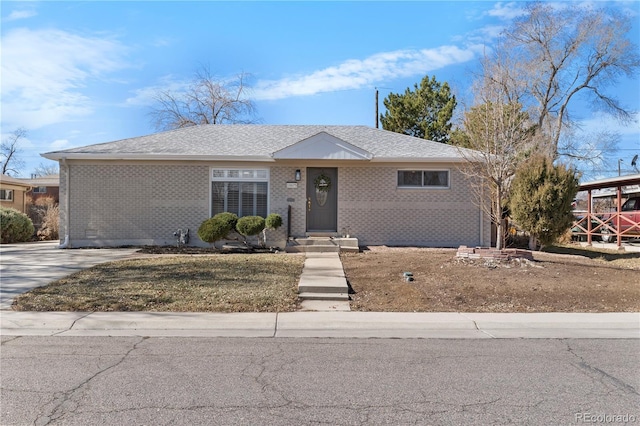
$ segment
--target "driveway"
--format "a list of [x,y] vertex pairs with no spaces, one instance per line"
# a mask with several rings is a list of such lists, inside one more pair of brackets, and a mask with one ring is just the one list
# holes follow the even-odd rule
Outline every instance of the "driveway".
[[127,258],[137,257],[136,248],[94,249],[58,249],[59,243],[55,242],[38,242],[0,245],[0,310],[9,310],[14,297],[36,287],[45,285],[55,280],[97,264]]

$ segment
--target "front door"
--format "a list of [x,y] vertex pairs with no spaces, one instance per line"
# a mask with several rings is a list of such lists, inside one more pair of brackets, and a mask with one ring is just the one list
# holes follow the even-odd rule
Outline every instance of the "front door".
[[307,168],[307,232],[337,232],[337,168]]

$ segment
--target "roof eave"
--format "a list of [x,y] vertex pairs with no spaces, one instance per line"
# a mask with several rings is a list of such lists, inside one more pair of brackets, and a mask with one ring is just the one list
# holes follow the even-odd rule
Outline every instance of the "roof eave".
[[465,158],[457,157],[375,157],[371,159],[371,162],[394,162],[399,163],[403,162],[410,163],[420,162],[439,163],[465,163],[469,161]]
[[52,160],[57,161],[64,159],[69,160],[98,160],[121,161],[210,161],[238,161],[261,162],[274,162],[275,160],[269,156],[256,155],[246,156],[224,155],[193,155],[171,154],[116,154],[76,153],[53,152],[41,154],[42,157]]

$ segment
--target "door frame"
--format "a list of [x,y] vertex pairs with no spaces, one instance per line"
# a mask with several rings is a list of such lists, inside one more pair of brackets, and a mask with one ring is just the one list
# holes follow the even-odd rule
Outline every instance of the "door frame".
[[[338,167],[307,167],[306,170],[307,182],[305,192],[306,196],[305,201],[305,230],[307,233],[320,232],[337,232],[338,224]],[[314,180],[312,177],[312,172],[317,170],[325,170],[323,171],[332,170],[333,172],[334,180],[331,184],[331,189],[332,193],[330,194],[333,200],[334,209],[331,213],[332,221],[335,226],[330,229],[314,229],[310,227],[311,221],[311,213],[309,209],[309,202],[310,198],[314,201],[311,201],[312,205],[316,204]]]

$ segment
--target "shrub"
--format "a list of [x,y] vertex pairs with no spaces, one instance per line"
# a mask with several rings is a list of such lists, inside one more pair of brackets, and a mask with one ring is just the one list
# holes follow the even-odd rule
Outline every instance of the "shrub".
[[38,238],[41,240],[55,240],[59,239],[59,208],[58,204],[54,204],[53,206],[49,206],[46,210],[42,219],[41,228],[37,232]]
[[43,240],[54,240],[59,238],[59,206],[53,197],[40,197],[33,202],[32,200],[28,200],[29,204],[29,216],[37,230],[38,239]]
[[22,213],[15,209],[0,207],[0,239],[2,243],[12,243],[29,241],[32,237],[34,233],[34,227],[32,222],[26,214]]
[[275,213],[270,213],[265,220],[265,228],[268,229],[274,230],[279,228],[283,223],[282,217],[280,215]]
[[259,234],[265,227],[265,219],[259,216],[246,216],[239,219],[236,226],[236,230],[243,236],[251,236]]
[[215,247],[215,242],[225,237],[230,230],[227,222],[220,218],[212,217],[202,222],[197,232],[199,238],[203,241],[214,245]]
[[521,227],[531,235],[530,244],[530,249],[535,249],[536,240],[543,246],[550,245],[569,229],[574,219],[571,203],[575,197],[579,186],[578,179],[574,170],[561,164],[555,166],[552,160],[542,156],[534,156],[516,172],[512,185],[510,204],[512,217]]
[[212,217],[224,222],[229,228],[229,232],[233,230],[235,230],[238,219],[238,217],[236,214],[228,212],[223,212],[215,215]]

